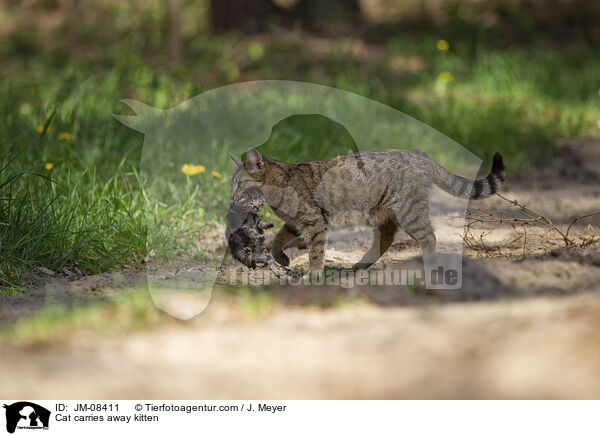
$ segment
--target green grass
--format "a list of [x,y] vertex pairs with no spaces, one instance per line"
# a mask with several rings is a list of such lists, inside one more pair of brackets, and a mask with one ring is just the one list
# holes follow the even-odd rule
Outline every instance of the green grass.
[[[199,93],[230,82],[254,79],[283,79],[313,82],[337,87],[386,103],[428,124],[487,160],[496,150],[503,153],[510,172],[531,170],[557,138],[592,134],[600,114],[599,78],[600,59],[593,48],[578,44],[552,48],[542,42],[534,46],[501,49],[492,45],[470,45],[459,39],[450,41],[450,50],[442,53],[435,48],[435,38],[392,38],[380,46],[380,54],[371,58],[352,57],[344,52],[344,44],[332,44],[332,53],[323,58],[312,51],[311,45],[274,38],[271,42],[229,37],[197,39],[190,47],[186,64],[170,70],[153,59],[118,50],[66,60],[63,52],[49,51],[4,61],[0,90],[0,202],[0,287],[8,289],[26,286],[44,277],[37,273],[39,266],[58,272],[75,264],[88,273],[120,269],[126,264],[141,267],[149,248],[159,247],[157,258],[163,262],[181,255],[200,257],[211,255],[196,241],[215,228],[214,223],[221,219],[229,190],[228,179],[211,176],[211,171],[230,172],[226,155],[216,145],[204,155],[191,155],[180,163],[203,164],[207,172],[192,176],[181,174],[179,165],[170,167],[168,176],[147,181],[140,176],[140,160],[144,137],[110,117],[112,113],[131,114],[118,100],[131,97],[160,108],[170,108]],[[265,146],[269,155],[284,160],[306,160],[345,152],[354,145],[346,130],[328,120],[310,116],[291,119],[280,125]],[[169,201],[155,201],[146,194],[158,186]],[[453,80],[444,84],[439,74],[451,72]],[[321,156],[310,155],[317,143]],[[60,139],[63,131],[72,135],[72,139]]]
[[32,346],[59,342],[67,340],[74,332],[82,332],[117,335],[137,331],[164,324],[178,322],[155,307],[150,297],[145,289],[128,289],[117,298],[71,307],[60,305],[48,305],[43,308],[34,316],[22,318],[12,325],[0,329],[0,343]]

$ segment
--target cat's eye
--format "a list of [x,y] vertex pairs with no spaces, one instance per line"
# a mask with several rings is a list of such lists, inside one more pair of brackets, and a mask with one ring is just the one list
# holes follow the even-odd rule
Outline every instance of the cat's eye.
[[242,181],[238,181],[237,185],[237,189],[241,189],[241,188],[243,184],[243,183]]

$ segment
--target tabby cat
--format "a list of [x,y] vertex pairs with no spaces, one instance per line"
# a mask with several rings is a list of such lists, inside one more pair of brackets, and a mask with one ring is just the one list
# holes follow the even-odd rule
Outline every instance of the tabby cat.
[[491,173],[483,179],[471,180],[453,174],[438,164],[423,152],[411,150],[369,151],[348,154],[324,160],[291,164],[281,162],[262,156],[255,148],[248,148],[246,163],[230,157],[236,170],[232,178],[232,198],[251,187],[259,188],[274,211],[285,223],[274,239],[272,253],[276,261],[285,266],[289,265],[289,258],[282,250],[291,240],[301,236],[309,244],[309,259],[311,271],[322,271],[324,264],[324,250],[328,228],[340,224],[368,225],[376,228],[372,249],[352,268],[358,269],[367,268],[376,262],[392,243],[396,229],[401,228],[417,241],[423,254],[435,252],[436,242],[429,211],[432,183],[456,197],[475,199],[488,197],[496,193],[505,179],[505,169],[502,157],[498,152],[494,155]]

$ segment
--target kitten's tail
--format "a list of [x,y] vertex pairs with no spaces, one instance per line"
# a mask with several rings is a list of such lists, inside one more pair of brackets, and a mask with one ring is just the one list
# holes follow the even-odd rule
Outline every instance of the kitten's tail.
[[506,176],[505,168],[502,157],[500,153],[495,153],[491,171],[489,175],[482,179],[472,180],[461,177],[450,172],[438,164],[435,164],[433,175],[433,182],[445,191],[455,196],[463,198],[476,199],[485,198],[497,193],[502,184],[505,180]]

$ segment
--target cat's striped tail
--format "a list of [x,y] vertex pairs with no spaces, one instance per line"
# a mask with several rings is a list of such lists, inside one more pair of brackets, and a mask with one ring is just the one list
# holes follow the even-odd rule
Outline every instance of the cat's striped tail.
[[498,191],[506,177],[505,167],[500,153],[495,153],[491,171],[489,175],[483,179],[471,180],[455,175],[439,165],[435,163],[433,174],[433,182],[443,190],[455,196],[464,198],[475,199],[485,198],[494,194]]

